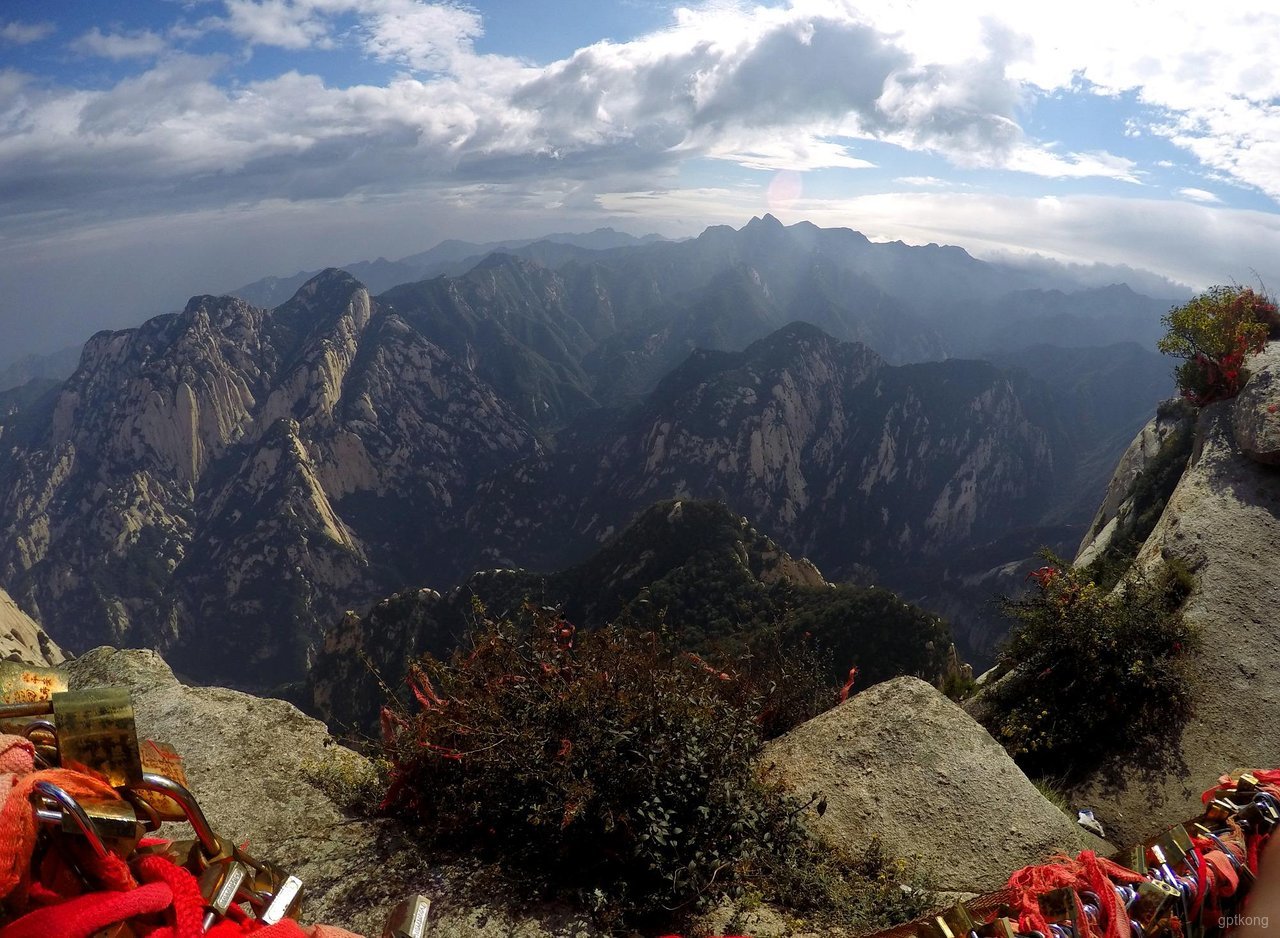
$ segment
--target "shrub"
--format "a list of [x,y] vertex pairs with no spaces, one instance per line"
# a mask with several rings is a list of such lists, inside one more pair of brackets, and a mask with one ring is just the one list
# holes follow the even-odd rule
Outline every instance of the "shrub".
[[[577,896],[606,924],[662,921],[747,890],[786,901],[776,884],[782,857],[794,866],[790,876],[818,870],[820,851],[812,847],[797,821],[803,808],[757,778],[753,763],[761,744],[766,692],[739,674],[673,648],[663,634],[610,627],[579,634],[552,610],[526,607],[518,622],[480,620],[469,651],[458,651],[447,663],[428,658],[413,667],[409,680],[420,709],[414,714],[385,714],[393,772],[385,806],[418,819],[438,842],[488,847],[528,884],[546,893]],[[819,905],[855,893],[864,900],[871,891],[832,889]],[[856,869],[839,875],[861,883]]]
[[1270,323],[1277,314],[1277,307],[1269,298],[1246,287],[1215,286],[1181,306],[1172,308],[1162,319],[1169,331],[1158,343],[1159,351],[1185,360],[1174,373],[1182,395],[1199,406],[1235,396],[1243,385],[1242,365],[1246,355],[1261,350],[1267,339]]
[[747,650],[732,661],[734,672],[742,678],[735,684],[739,706],[756,710],[754,720],[764,740],[773,739],[832,707],[838,701],[837,690],[831,678],[829,657],[818,650],[812,639],[779,626],[760,630],[750,638]]
[[993,688],[985,723],[1031,776],[1055,775],[1069,781],[1123,753],[1127,763],[1168,769],[1171,756],[1167,746],[1190,715],[1191,698],[1186,681],[1188,654],[1196,639],[1178,610],[1190,589],[1190,577],[1178,565],[1168,565],[1151,582],[1131,582],[1110,594],[1047,554],[1050,564],[1032,574],[1036,587],[1028,599],[1005,602],[1005,609],[1018,623],[1001,657],[1009,676]]

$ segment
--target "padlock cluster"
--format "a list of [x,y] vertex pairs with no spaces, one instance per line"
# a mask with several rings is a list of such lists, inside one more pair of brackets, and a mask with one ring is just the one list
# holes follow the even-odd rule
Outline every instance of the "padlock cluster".
[[[0,769],[14,776],[0,819],[0,852],[13,839],[21,856],[0,856],[0,936],[79,934],[118,938],[159,932],[179,936],[208,933],[227,936],[263,932],[263,938],[301,938],[307,934],[296,924],[302,903],[302,880],[269,861],[260,860],[214,829],[188,787],[181,756],[165,744],[138,739],[130,695],[125,688],[69,689],[60,671],[0,662],[0,729],[8,742],[0,759]],[[392,911],[383,938],[424,938],[431,902],[418,895]],[[195,837],[175,840],[156,836],[165,821],[187,821]],[[104,927],[85,929],[97,915]]]
[[1159,938],[1219,938],[1240,920],[1244,901],[1255,878],[1260,854],[1280,819],[1280,769],[1227,775],[1203,796],[1204,813],[1134,848],[1127,866],[1083,851],[1077,858],[1059,857],[1053,862],[1016,871],[1004,891],[955,906],[944,913],[882,935],[906,938]]

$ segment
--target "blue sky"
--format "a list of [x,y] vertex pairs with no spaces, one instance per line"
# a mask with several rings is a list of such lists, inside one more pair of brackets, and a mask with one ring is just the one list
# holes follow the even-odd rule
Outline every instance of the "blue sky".
[[1272,67],[1280,16],[1259,2],[1214,9],[1190,0],[1092,0],[1050,5],[1014,0],[788,0],[776,3],[508,0],[462,4],[424,0],[8,0],[0,13],[0,359],[73,341],[180,305],[189,294],[225,290],[264,275],[419,251],[446,237],[486,239],[605,225],[678,237],[773,210],[782,220],[854,227],[874,238],[960,244],[980,256],[1038,254],[1071,262],[1127,264],[1196,286],[1232,280],[1280,282],[1280,71]]

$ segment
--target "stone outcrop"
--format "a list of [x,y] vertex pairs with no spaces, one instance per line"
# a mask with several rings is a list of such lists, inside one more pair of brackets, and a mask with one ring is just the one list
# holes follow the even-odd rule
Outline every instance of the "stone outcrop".
[[30,664],[45,666],[57,665],[66,660],[66,655],[62,650],[33,619],[23,612],[5,591],[0,590],[0,658]]
[[1103,499],[1075,556],[1075,566],[1086,566],[1106,551],[1120,532],[1128,529],[1135,506],[1134,488],[1139,476],[1151,467],[1167,446],[1176,445],[1175,434],[1193,432],[1194,416],[1189,406],[1177,401],[1169,401],[1161,404],[1156,416],[1142,428],[1122,456],[1111,478]]
[[1280,567],[1276,561],[1280,536],[1280,469],[1255,457],[1239,443],[1241,425],[1254,426],[1280,347],[1273,342],[1264,354],[1249,362],[1253,375],[1240,397],[1204,407],[1198,416],[1193,456],[1158,522],[1133,562],[1136,574],[1149,574],[1168,560],[1178,560],[1193,573],[1196,583],[1183,611],[1202,639],[1191,666],[1194,715],[1176,743],[1183,770],[1150,778],[1121,765],[1127,784],[1117,786],[1101,775],[1079,791],[1075,800],[1094,806],[1106,829],[1126,841],[1194,815],[1200,809],[1199,793],[1223,772],[1242,767],[1280,766],[1280,737],[1266,729],[1280,721],[1280,684],[1273,678],[1280,651]]
[[1271,342],[1263,352],[1249,361],[1248,366],[1251,376],[1232,406],[1232,424],[1235,440],[1242,453],[1255,461],[1269,465],[1280,465],[1280,342]]
[[877,836],[891,855],[915,860],[935,889],[976,893],[1002,887],[1013,870],[1059,851],[1101,846],[1040,794],[998,743],[960,708],[925,682],[905,676],[872,687],[769,744],[759,760],[766,777],[779,780],[803,799],[817,795],[827,803],[821,817],[806,812],[812,830],[828,842],[855,850]]
[[[215,830],[239,843],[248,841],[253,855],[277,862],[304,881],[304,922],[335,924],[374,938],[381,934],[386,915],[398,901],[419,892],[434,900],[431,934],[449,938],[591,938],[598,933],[580,916],[560,906],[519,907],[491,871],[476,863],[431,854],[411,832],[388,820],[371,820],[349,815],[315,782],[325,770],[354,777],[369,769],[362,757],[336,744],[321,723],[305,716],[290,704],[221,688],[183,686],[156,653],[98,648],[67,665],[74,687],[106,685],[129,687],[134,702],[140,736],[170,743],[184,758],[190,787]],[[170,825],[169,836],[182,836],[183,825]]]

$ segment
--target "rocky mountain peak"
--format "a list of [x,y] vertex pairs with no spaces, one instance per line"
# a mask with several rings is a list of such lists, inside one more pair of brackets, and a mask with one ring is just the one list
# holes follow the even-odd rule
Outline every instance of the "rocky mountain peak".
[[785,230],[784,226],[775,216],[770,213],[760,216],[754,216],[741,230],[748,232],[781,232]]

